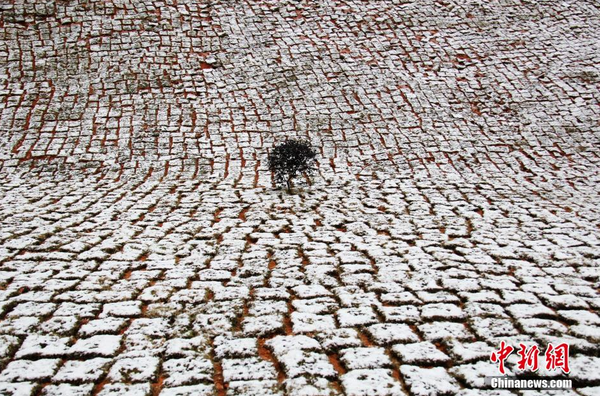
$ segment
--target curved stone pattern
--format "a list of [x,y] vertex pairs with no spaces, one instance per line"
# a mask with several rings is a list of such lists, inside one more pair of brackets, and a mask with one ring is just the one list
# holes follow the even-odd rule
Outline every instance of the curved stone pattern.
[[[511,346],[569,343],[571,377],[580,394],[597,395],[600,384],[599,279],[600,11],[593,1],[369,1],[15,0],[0,3],[0,395],[394,395],[481,394],[485,376],[499,373],[489,358],[503,340]],[[293,195],[274,189],[266,164],[268,152],[277,143],[293,137],[309,140],[319,152],[317,173],[310,179],[297,180]],[[516,349],[506,362],[507,372],[529,374],[519,369]]]

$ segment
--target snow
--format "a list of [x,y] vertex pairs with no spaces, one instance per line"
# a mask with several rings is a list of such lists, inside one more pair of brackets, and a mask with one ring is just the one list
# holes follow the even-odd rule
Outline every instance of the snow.
[[452,338],[460,340],[470,340],[473,336],[470,334],[462,323],[437,321],[439,322],[429,323],[418,325],[418,329],[422,332],[425,339],[429,341],[440,341],[448,338]]
[[[331,384],[327,379],[318,377],[296,377],[284,381],[284,386],[288,395],[303,396],[338,396],[340,394]],[[255,395],[259,396],[263,395]]]
[[[278,390],[279,385],[277,381],[273,380],[251,380],[249,381],[233,381],[229,383],[227,395],[236,396],[280,396],[284,395]],[[210,396],[212,396],[211,392]]]
[[124,395],[131,396],[149,396],[151,388],[149,384],[133,384],[115,383],[113,384],[108,384],[102,388],[102,389],[98,394],[98,396],[120,396]]
[[399,323],[380,323],[368,327],[367,331],[375,343],[380,344],[387,344],[400,342],[402,343],[419,341],[418,335],[414,333],[408,325]]
[[341,376],[342,385],[345,391],[347,396],[405,396],[405,393],[402,389],[401,385],[392,376],[391,370],[385,369],[361,369],[359,370],[352,370]]
[[98,335],[87,338],[78,339],[75,344],[69,349],[69,353],[82,356],[92,356],[94,355],[112,357],[120,347],[122,337],[118,335]]
[[459,391],[460,387],[456,380],[450,376],[446,370],[440,367],[428,368],[421,368],[416,366],[406,365],[400,365],[400,373],[405,377],[405,382],[414,396],[425,396],[449,393],[455,393]]
[[212,382],[213,376],[213,365],[211,361],[205,358],[199,357],[185,357],[185,358],[165,360],[162,364],[162,370],[166,373],[167,377],[164,382],[165,386],[171,387],[191,384],[195,382],[202,381]]
[[277,378],[277,374],[272,364],[266,361],[260,360],[254,357],[249,358],[237,359],[225,359],[222,361],[223,377],[226,382],[245,380],[271,380]]
[[220,359],[227,357],[248,357],[257,355],[258,351],[256,338],[235,338],[231,336],[219,336],[214,339],[215,351],[215,356]]
[[424,342],[419,342],[411,344],[399,344],[392,347],[393,352],[398,356],[402,363],[415,364],[443,364],[451,359],[430,342],[426,341]]
[[4,395],[19,396],[31,396],[34,389],[38,386],[34,383],[28,382],[16,382],[12,383],[8,382],[3,382],[0,379],[0,394]]
[[112,361],[111,359],[101,358],[95,358],[91,359],[87,359],[82,361],[76,360],[72,360],[66,361],[53,378],[54,381],[63,382],[85,382],[89,381],[93,382],[99,380],[101,376],[105,373]]
[[378,321],[375,313],[371,307],[359,307],[355,308],[342,308],[337,311],[337,316],[341,327],[351,327],[376,323]]
[[63,396],[67,395],[72,396],[87,396],[91,394],[94,387],[94,383],[89,383],[91,384],[75,385],[67,384],[49,385],[43,389],[42,396]]
[[9,363],[0,375],[0,382],[13,381],[40,381],[49,379],[55,372],[60,362],[60,359],[40,359],[38,360],[15,360]]
[[125,302],[108,303],[103,305],[103,309],[100,315],[100,319],[107,316],[117,316],[126,317],[137,316],[141,314],[141,301],[123,301]]
[[127,323],[127,319],[121,318],[109,317],[105,317],[107,318],[93,320],[83,325],[79,330],[79,335],[84,337],[86,336],[102,334],[116,334]]
[[196,384],[198,385],[183,386],[170,388],[163,388],[160,393],[160,396],[213,396],[215,393],[213,385]]
[[421,320],[420,312],[418,308],[414,306],[408,305],[396,307],[392,306],[389,307],[385,306],[378,308],[378,309],[384,317],[387,322],[398,322],[413,323],[417,322]]
[[278,355],[277,358],[283,367],[286,374],[289,378],[293,378],[303,375],[315,375],[326,377],[334,377],[336,372],[325,354],[303,350],[292,350],[282,355]]
[[327,331],[321,332],[316,335],[317,338],[325,350],[331,351],[343,348],[362,346],[362,342],[358,336],[358,332],[354,329],[335,329]]
[[248,335],[254,335],[261,336],[273,333],[283,328],[283,317],[280,315],[265,315],[258,317],[251,317],[251,316],[244,318],[242,324],[244,333]]
[[[501,375],[498,371],[498,364],[487,361],[480,361],[470,364],[466,364],[455,366],[449,369],[449,373],[464,381],[469,387],[476,388],[482,388],[486,387],[485,381],[485,377],[496,376]],[[514,375],[507,367],[506,370],[507,375]]]
[[374,347],[364,347],[358,348],[345,349],[340,352],[341,360],[349,370],[362,369],[370,369],[388,367],[392,364],[389,357],[386,354],[384,348]]
[[118,359],[113,365],[110,370],[108,376],[113,382],[126,381],[136,382],[149,381],[153,379],[158,368],[159,360],[157,357],[146,356],[146,357]]
[[294,332],[299,334],[303,333],[320,332],[337,328],[336,327],[334,317],[331,315],[319,315],[310,313],[292,312],[291,318]]
[[209,347],[207,338],[203,336],[198,336],[191,338],[173,338],[167,341],[165,347],[165,355],[168,357],[177,357],[194,356],[197,354],[204,354],[208,353],[208,349]]

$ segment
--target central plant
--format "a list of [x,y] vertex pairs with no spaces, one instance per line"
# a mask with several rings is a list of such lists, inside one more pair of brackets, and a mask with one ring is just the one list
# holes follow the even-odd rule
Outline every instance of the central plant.
[[291,192],[292,179],[303,173],[310,174],[314,171],[314,165],[316,153],[306,141],[292,139],[274,147],[269,156],[268,161],[269,170],[274,173],[275,181],[277,185],[286,185],[288,193]]

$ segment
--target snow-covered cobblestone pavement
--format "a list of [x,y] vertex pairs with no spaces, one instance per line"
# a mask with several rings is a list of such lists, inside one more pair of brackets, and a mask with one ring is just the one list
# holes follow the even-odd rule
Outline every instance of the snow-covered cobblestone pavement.
[[[347,0],[289,1],[12,0],[0,3],[0,395],[293,395],[530,395],[542,393],[487,389],[484,378],[500,374],[490,358],[504,341],[516,349],[506,361],[506,372],[526,376],[532,372],[518,368],[518,344],[540,347],[540,376],[562,373],[545,370],[544,352],[549,344],[568,343],[572,389],[552,394],[600,395],[600,66],[600,8],[591,1],[405,1]],[[293,195],[275,189],[265,163],[270,149],[290,137],[308,139],[319,152],[317,174],[297,183]]]

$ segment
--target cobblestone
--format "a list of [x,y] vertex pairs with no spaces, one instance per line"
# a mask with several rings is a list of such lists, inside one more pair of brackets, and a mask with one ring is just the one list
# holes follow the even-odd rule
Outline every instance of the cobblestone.
[[[485,390],[484,377],[497,372],[489,357],[503,339],[512,346],[569,342],[574,394],[598,394],[599,379],[600,269],[599,151],[600,9],[593,1],[456,1],[256,0],[200,2],[189,0],[11,0],[0,5],[0,395],[361,395],[514,394]],[[273,146],[290,138],[307,139],[318,152],[315,175],[296,180],[292,195],[274,188],[266,157]],[[521,375],[513,355],[507,369]]]

